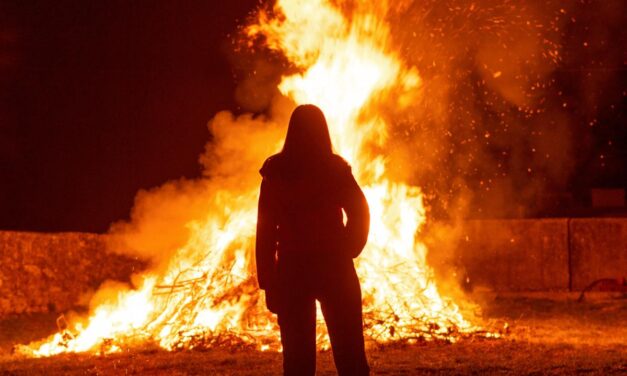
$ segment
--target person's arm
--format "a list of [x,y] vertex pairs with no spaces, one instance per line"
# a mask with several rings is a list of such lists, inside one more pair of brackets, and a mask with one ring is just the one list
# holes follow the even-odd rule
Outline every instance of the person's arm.
[[276,269],[275,265],[276,261],[277,225],[273,208],[271,193],[269,187],[269,183],[265,177],[261,184],[258,208],[258,214],[256,238],[256,263],[258,283],[261,289],[265,289],[272,288],[276,277]]
[[342,196],[342,205],[347,217],[347,222],[345,228],[345,245],[349,254],[353,258],[357,258],[367,243],[370,223],[370,216],[368,204],[364,195],[361,189],[355,180],[350,170],[348,165],[343,178]]

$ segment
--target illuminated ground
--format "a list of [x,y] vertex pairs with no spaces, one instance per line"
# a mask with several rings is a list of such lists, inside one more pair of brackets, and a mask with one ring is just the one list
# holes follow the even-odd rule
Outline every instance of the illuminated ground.
[[[571,297],[553,295],[549,297],[491,297],[483,303],[486,317],[497,323],[508,321],[512,330],[505,340],[465,340],[456,344],[436,343],[408,346],[397,345],[370,349],[368,354],[374,374],[388,375],[443,374],[530,374],[627,374],[627,299],[598,297],[583,303],[574,302]],[[0,375],[30,375],[35,374],[58,375],[89,374],[108,375],[131,374],[154,375],[192,375],[201,374],[224,375],[272,375],[280,373],[281,355],[274,353],[262,353],[249,350],[223,349],[205,352],[195,351],[168,353],[157,350],[146,350],[104,357],[79,355],[68,355],[45,359],[20,359],[10,354],[12,345],[45,335],[54,328],[54,315],[44,315],[33,317],[20,317],[0,322]],[[335,375],[330,352],[319,354],[319,375]]]

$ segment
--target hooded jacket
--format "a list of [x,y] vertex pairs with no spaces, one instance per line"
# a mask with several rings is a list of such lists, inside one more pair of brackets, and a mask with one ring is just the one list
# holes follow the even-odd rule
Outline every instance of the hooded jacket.
[[[258,214],[256,246],[256,259],[259,288],[266,289],[276,283],[277,260],[326,260],[330,262],[349,260],[358,256],[366,243],[369,230],[369,211],[367,202],[363,193],[353,177],[350,166],[340,156],[333,154],[326,158],[318,159],[314,165],[306,166],[295,162],[281,152],[267,159],[260,171],[263,178],[260,191]],[[346,215],[346,224],[344,224],[342,210]]]

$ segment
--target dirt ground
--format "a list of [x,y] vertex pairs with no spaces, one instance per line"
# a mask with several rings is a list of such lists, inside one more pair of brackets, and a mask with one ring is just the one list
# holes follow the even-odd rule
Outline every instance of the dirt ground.
[[[509,325],[509,333],[502,339],[469,338],[455,343],[433,342],[411,345],[392,344],[383,347],[369,346],[368,355],[373,375],[490,374],[558,374],[562,375],[581,374],[594,375],[627,374],[627,299],[623,296],[601,295],[580,303],[575,301],[576,295],[563,294],[523,296],[519,294],[507,296],[482,296],[477,298],[483,308],[483,317],[494,327],[501,327],[506,321]],[[12,348],[16,344],[38,339],[54,331],[56,315],[17,317],[0,321],[0,375],[268,375],[281,374],[281,353],[235,349],[213,349],[209,351],[184,351],[171,353],[159,350],[145,350],[105,356],[81,355],[65,355],[44,359],[25,359],[12,354]],[[335,375],[331,352],[318,353],[318,375]]]

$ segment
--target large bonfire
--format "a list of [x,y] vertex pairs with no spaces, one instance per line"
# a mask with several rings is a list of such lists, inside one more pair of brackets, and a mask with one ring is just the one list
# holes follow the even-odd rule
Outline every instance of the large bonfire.
[[[366,338],[378,342],[440,338],[454,341],[459,334],[476,330],[461,314],[456,304],[439,294],[431,268],[426,263],[427,248],[419,239],[426,218],[421,189],[391,175],[386,151],[390,149],[388,124],[383,109],[391,107],[402,109],[421,95],[421,78],[416,69],[406,66],[390,43],[390,27],[386,22],[387,2],[352,2],[350,6],[340,6],[327,0],[279,0],[271,11],[259,11],[257,22],[244,30],[250,41],[263,40],[266,48],[282,54],[297,73],[284,76],[278,88],[289,108],[305,103],[317,104],[326,114],[336,152],[348,160],[367,197],[371,209],[372,225],[368,244],[356,263],[362,285]],[[136,288],[119,288],[108,291],[109,299],[92,308],[88,318],[69,323],[68,327],[44,341],[21,347],[20,351],[33,356],[48,356],[65,352],[112,352],[147,343],[154,343],[167,350],[232,343],[249,344],[262,350],[281,349],[276,319],[267,310],[256,284],[254,261],[254,237],[259,178],[257,171],[266,157],[280,148],[285,125],[282,119],[267,119],[262,122],[246,117],[250,125],[226,130],[235,121],[230,114],[221,113],[211,122],[216,144],[235,137],[247,151],[239,157],[242,167],[210,174],[202,183],[210,187],[211,197],[205,197],[207,211],[185,224],[186,243],[169,254],[168,261],[134,278]],[[321,321],[319,344],[323,348],[328,342]],[[215,161],[220,161],[222,149],[217,144]],[[251,125],[268,128],[251,131]]]

